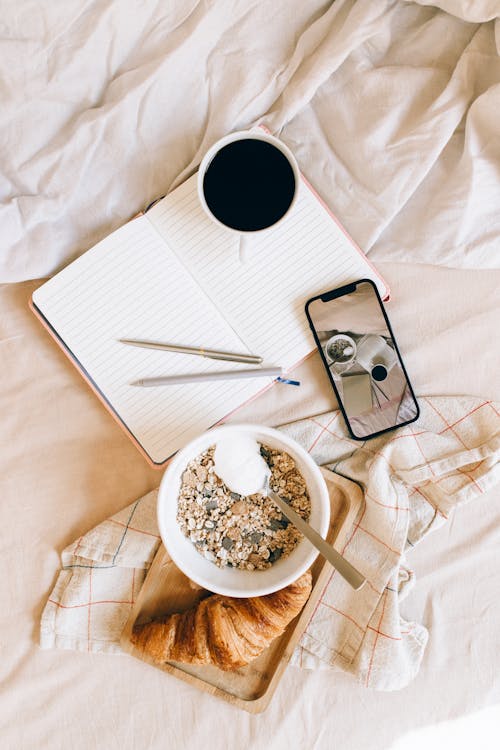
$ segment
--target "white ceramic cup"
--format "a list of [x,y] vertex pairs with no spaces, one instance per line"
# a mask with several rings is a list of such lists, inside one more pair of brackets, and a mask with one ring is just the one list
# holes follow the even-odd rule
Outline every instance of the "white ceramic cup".
[[157,516],[161,538],[172,560],[185,575],[200,586],[216,593],[238,597],[258,596],[268,594],[283,588],[297,579],[311,566],[319,552],[303,537],[290,554],[277,560],[269,569],[252,571],[226,567],[220,568],[205,558],[182,532],[177,521],[178,498],[183,474],[189,462],[223,437],[226,439],[232,435],[247,435],[276,449],[286,451],[294,460],[297,468],[305,480],[311,502],[310,523],[324,538],[328,532],[330,516],[330,501],[326,483],[318,466],[304,448],[285,433],[265,426],[250,424],[231,424],[213,428],[194,439],[176,454],[170,462],[161,481],[158,495]]
[[[214,222],[228,231],[233,233],[240,238],[258,234],[278,225],[289,215],[297,199],[300,181],[300,172],[295,158],[290,149],[277,138],[272,135],[260,130],[250,130],[246,131],[239,131],[226,135],[211,146],[203,158],[198,171],[197,186],[199,201],[207,216]],[[293,171],[295,182],[295,190],[293,198],[285,214],[273,224],[258,230],[246,231],[233,228],[220,221],[211,211],[206,202],[203,187],[204,176],[210,164],[219,151],[227,145],[236,141],[249,139],[264,141],[274,146],[285,156]]]

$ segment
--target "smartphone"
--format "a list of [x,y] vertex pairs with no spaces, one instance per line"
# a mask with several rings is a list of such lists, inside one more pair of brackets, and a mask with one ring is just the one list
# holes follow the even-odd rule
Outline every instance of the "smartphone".
[[371,280],[363,279],[312,298],[306,302],[306,315],[350,434],[355,440],[366,440],[415,421],[419,415],[419,407],[404,366],[386,313],[376,285]]

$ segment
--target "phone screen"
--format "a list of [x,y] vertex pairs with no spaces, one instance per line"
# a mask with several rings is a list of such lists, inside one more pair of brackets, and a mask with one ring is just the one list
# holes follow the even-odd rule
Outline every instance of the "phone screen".
[[306,304],[306,312],[324,363],[351,433],[356,439],[364,439],[415,421],[419,414],[419,409],[398,350],[391,328],[376,287],[371,281],[363,280],[313,298]]

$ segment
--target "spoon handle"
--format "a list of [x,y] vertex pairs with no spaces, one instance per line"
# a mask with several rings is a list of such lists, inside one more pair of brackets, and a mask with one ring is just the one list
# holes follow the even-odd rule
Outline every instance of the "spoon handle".
[[355,568],[336,550],[327,542],[294,510],[276,493],[268,488],[267,494],[279,507],[285,516],[320,552],[355,590],[359,589],[365,581],[365,577]]

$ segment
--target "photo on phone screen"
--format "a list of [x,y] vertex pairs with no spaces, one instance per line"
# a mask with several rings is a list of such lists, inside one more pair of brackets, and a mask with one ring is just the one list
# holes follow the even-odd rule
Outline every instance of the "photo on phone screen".
[[368,280],[362,280],[311,299],[306,306],[306,313],[317,344],[351,434],[355,439],[365,439],[414,421],[419,417],[419,408],[410,384],[382,303],[375,284]]

